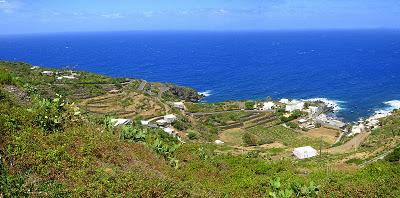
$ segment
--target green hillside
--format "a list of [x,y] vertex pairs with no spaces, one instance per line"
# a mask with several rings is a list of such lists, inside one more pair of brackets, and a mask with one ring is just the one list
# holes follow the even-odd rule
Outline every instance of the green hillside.
[[[382,126],[372,132],[357,150],[334,154],[328,150],[337,146],[326,140],[321,140],[293,127],[284,127],[278,116],[262,113],[241,110],[246,101],[231,101],[215,104],[197,103],[200,97],[195,90],[170,84],[147,82],[137,79],[114,78],[86,72],[53,69],[33,68],[30,64],[15,62],[0,62],[0,197],[398,197],[400,193],[400,111],[381,121]],[[178,119],[172,126],[180,132],[177,138],[169,135],[160,129],[141,125],[140,120],[164,115],[172,112]],[[318,146],[323,145],[321,156],[298,161],[290,154],[293,148],[306,145]],[[132,118],[133,124],[114,128],[111,118]],[[76,76],[76,79],[56,79],[57,74],[48,76],[40,73],[46,70]],[[174,108],[171,102],[187,101],[189,112]],[[244,134],[256,141],[254,145],[247,145]],[[213,143],[217,138],[227,141],[222,146]]]

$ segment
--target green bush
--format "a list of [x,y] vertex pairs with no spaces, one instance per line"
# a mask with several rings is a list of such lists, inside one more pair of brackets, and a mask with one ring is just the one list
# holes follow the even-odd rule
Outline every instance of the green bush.
[[7,71],[0,69],[0,84],[12,84],[12,77]]
[[245,104],[245,108],[246,110],[250,110],[254,109],[255,102],[253,101],[246,101]]
[[279,176],[278,178],[272,179],[270,181],[270,187],[269,196],[275,198],[280,198],[301,197],[318,197],[318,195],[320,190],[320,186],[319,185],[315,185],[312,181],[307,185],[308,184],[301,184],[296,182],[292,182],[290,186],[291,187],[288,187],[284,188],[281,182]]
[[296,119],[302,116],[303,114],[303,112],[299,110],[294,110],[296,111],[293,111],[291,115],[293,119]]
[[138,129],[139,128],[135,128],[128,126],[123,126],[121,130],[121,137],[122,139],[126,139],[131,140],[136,142],[141,141],[145,141],[146,135],[146,131]]
[[299,125],[293,122],[290,122],[286,123],[287,126],[293,129],[295,129],[299,128]]
[[190,127],[187,120],[184,118],[180,118],[182,119],[179,119],[172,123],[172,126],[177,129],[181,131],[187,130]]
[[34,97],[33,107],[27,111],[34,113],[35,117],[34,119],[34,123],[39,126],[43,128],[47,133],[51,133],[63,130],[63,127],[66,120],[66,115],[67,111],[65,107],[66,103],[62,97],[58,95],[58,97],[52,100],[45,99],[38,96]]
[[256,146],[258,143],[256,137],[252,134],[247,132],[243,134],[242,139],[245,145],[250,146]]
[[399,162],[400,160],[400,147],[399,147],[395,149],[394,150],[394,151],[390,153],[390,154],[385,157],[385,160],[391,162]]
[[194,140],[197,139],[197,133],[194,131],[190,130],[188,133],[188,137],[190,140]]

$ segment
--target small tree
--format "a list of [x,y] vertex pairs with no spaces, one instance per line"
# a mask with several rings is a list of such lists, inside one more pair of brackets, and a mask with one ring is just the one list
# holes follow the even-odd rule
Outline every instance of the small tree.
[[253,101],[246,101],[245,104],[245,108],[246,110],[250,110],[254,109],[255,102]]
[[390,153],[390,154],[385,157],[385,160],[391,162],[399,162],[400,160],[400,147],[399,147],[395,149],[394,150],[394,151]]
[[243,134],[242,139],[245,145],[250,146],[255,146],[257,145],[257,141],[254,135],[251,134],[247,132]]

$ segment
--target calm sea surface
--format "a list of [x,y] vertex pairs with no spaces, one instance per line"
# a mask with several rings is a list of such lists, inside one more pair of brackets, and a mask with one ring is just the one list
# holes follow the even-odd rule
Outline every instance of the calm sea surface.
[[337,115],[347,120],[355,120],[360,117],[367,116],[380,109],[389,108],[384,102],[400,99],[400,31],[376,30],[372,31],[303,31],[273,32],[132,32],[47,34],[0,36],[0,60],[23,61],[42,66],[58,68],[73,64],[77,69],[105,74],[117,77],[128,77],[141,78],[150,81],[172,82],[181,85],[192,87],[200,91],[208,91],[211,95],[204,100],[212,102],[234,99],[256,99],[270,96],[275,99],[284,98],[306,99],[319,97],[337,101],[342,109]]

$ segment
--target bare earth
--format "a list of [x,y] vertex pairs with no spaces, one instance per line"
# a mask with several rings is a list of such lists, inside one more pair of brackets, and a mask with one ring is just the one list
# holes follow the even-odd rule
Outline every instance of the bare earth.
[[340,133],[338,130],[331,129],[322,127],[318,128],[316,128],[304,133],[304,137],[305,136],[318,139],[322,137],[323,141],[324,141],[330,144],[334,144],[336,140]]

